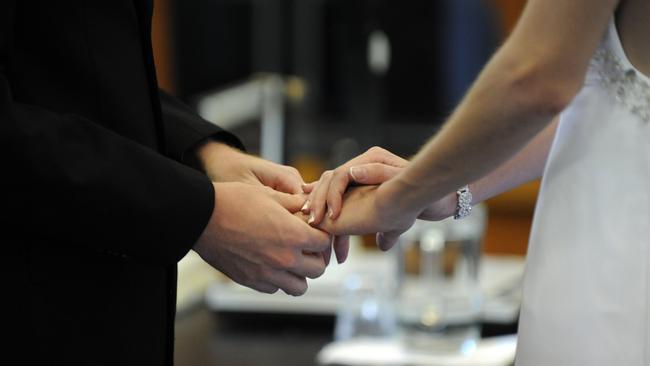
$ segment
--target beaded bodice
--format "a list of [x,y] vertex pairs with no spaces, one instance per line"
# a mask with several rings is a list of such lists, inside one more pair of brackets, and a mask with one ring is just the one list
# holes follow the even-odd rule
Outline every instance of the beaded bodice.
[[637,70],[629,61],[624,52],[615,27],[611,25],[605,38],[599,47],[591,61],[588,78],[597,82],[622,106],[646,123],[650,123],[650,79]]

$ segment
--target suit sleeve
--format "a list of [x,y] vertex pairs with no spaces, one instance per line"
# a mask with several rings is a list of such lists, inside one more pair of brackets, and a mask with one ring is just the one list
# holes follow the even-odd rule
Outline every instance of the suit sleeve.
[[23,104],[15,100],[4,67],[6,54],[9,44],[13,10],[10,4],[0,16],[0,151],[3,172],[0,220],[4,235],[28,238],[53,245],[70,245],[158,264],[173,264],[185,255],[201,234],[212,213],[214,202],[214,187],[205,175],[136,142],[115,133],[90,120],[78,116],[57,113],[32,105]]
[[166,145],[169,156],[175,160],[201,170],[200,164],[196,161],[196,157],[191,154],[192,149],[199,143],[209,138],[229,145],[244,151],[246,150],[239,139],[230,133],[203,119],[199,115],[186,105],[174,97],[162,90],[159,91],[166,138]]

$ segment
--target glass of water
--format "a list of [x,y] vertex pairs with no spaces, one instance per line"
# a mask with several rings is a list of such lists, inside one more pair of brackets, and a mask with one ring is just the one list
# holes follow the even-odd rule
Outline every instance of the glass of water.
[[398,263],[400,269],[397,307],[399,327],[407,347],[423,351],[442,353],[468,353],[473,351],[480,337],[481,295],[478,276],[481,252],[481,246],[486,220],[486,212],[484,206],[478,206],[473,209],[472,215],[462,220],[449,219],[439,222],[430,222],[420,221],[402,237]]
[[394,296],[395,292],[394,279],[380,273],[363,272],[365,273],[352,273],[345,278],[342,290],[341,299],[337,314],[335,329],[335,340],[339,341],[357,338],[389,338],[395,336],[396,326],[396,321],[394,305]]

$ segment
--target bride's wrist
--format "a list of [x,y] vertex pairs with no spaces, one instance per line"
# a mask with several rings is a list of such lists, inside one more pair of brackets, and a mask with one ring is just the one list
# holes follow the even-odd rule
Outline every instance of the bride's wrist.
[[399,212],[416,216],[427,208],[431,200],[427,199],[423,191],[422,187],[415,185],[404,179],[398,176],[388,181],[380,186],[384,191],[384,195],[388,200],[388,206],[399,211]]
[[431,203],[419,214],[418,218],[421,219],[431,221],[437,221],[445,219],[449,217],[453,216],[456,210],[457,202],[457,196],[455,192],[451,192],[453,193],[448,194],[439,200]]

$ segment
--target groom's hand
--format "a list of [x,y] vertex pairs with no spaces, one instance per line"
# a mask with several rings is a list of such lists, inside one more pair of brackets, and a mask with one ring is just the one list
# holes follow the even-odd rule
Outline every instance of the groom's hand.
[[206,228],[193,248],[204,260],[236,282],[262,292],[272,293],[280,289],[290,295],[302,295],[307,289],[307,278],[316,278],[324,273],[326,265],[322,254],[330,249],[330,239],[328,234],[308,225],[294,214],[298,213],[304,200],[301,196],[282,193],[267,187],[241,183],[214,183],[215,193],[215,204],[212,215]]
[[300,174],[295,168],[274,163],[245,153],[220,142],[209,141],[196,148],[196,153],[210,179],[215,182],[239,182],[266,186],[278,191],[294,194],[301,193],[304,182]]

